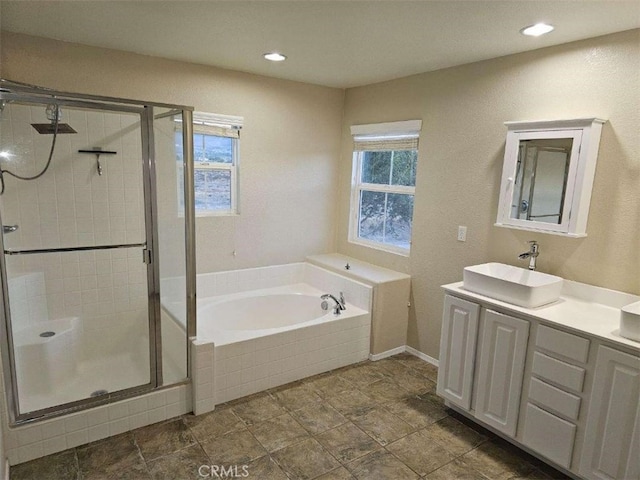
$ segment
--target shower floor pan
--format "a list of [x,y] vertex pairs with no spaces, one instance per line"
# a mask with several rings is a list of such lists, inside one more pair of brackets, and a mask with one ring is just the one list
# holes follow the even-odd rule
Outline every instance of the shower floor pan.
[[62,319],[40,322],[14,332],[14,348],[16,355],[16,370],[21,414],[91,397],[92,393],[100,390],[110,392],[149,383],[149,370],[148,363],[135,361],[131,354],[121,354],[82,361],[80,321],[76,316]]

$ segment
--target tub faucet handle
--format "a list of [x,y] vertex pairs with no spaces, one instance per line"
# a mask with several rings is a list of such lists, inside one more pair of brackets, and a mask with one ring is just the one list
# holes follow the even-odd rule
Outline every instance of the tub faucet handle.
[[339,297],[340,303],[344,310],[345,306],[345,299],[344,294],[343,292],[339,292]]

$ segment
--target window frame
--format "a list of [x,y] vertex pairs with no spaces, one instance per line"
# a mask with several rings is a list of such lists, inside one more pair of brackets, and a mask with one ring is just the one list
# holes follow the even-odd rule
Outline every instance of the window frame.
[[[222,210],[195,210],[196,217],[236,216],[240,214],[239,199],[240,177],[239,132],[243,125],[243,118],[239,117],[200,112],[194,112],[192,126],[194,138],[196,134],[213,137],[230,138],[232,142],[232,163],[216,162],[199,162],[194,157],[194,177],[198,170],[202,171],[213,170],[230,172],[230,208]],[[179,196],[182,186],[180,180],[183,174],[183,165],[177,161],[177,170],[178,189]],[[235,136],[222,134],[226,130],[238,132]],[[180,122],[176,126],[176,131],[182,130]],[[221,134],[216,134],[217,129]],[[181,216],[185,213],[180,211]],[[196,186],[194,180],[194,191]]]
[[[410,238],[408,249],[387,243],[374,241],[363,238],[359,236],[360,226],[359,220],[361,207],[360,199],[363,191],[409,195],[413,196],[415,206],[415,186],[410,186],[383,184],[377,184],[362,182],[362,169],[364,156],[369,150],[353,151],[353,159],[350,213],[349,231],[348,240],[351,243],[389,252],[409,257],[412,241]],[[390,175],[392,175],[393,161],[393,153],[399,150],[391,150],[392,154],[391,159],[391,170]],[[411,235],[414,233],[412,227]]]
[[[353,147],[351,189],[348,232],[347,240],[350,243],[390,253],[409,257],[411,248],[413,233],[413,213],[411,220],[411,232],[408,248],[401,247],[391,244],[365,239],[359,236],[360,230],[360,216],[362,192],[366,191],[390,194],[397,194],[412,195],[414,200],[413,205],[415,209],[415,192],[416,186],[394,185],[385,185],[362,182],[362,173],[364,154],[368,152],[381,151],[389,151],[393,152],[411,150],[416,152],[416,171],[419,153],[419,139],[422,126],[422,120],[409,120],[370,124],[351,125],[350,129],[353,139]],[[390,181],[394,170],[390,169]]]

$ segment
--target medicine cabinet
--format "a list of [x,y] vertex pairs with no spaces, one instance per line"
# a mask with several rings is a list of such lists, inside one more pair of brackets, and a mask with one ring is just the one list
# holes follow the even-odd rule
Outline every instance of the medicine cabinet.
[[576,237],[585,237],[587,221],[602,126],[606,121],[596,118],[584,118],[568,120],[505,122],[508,129],[496,226]]

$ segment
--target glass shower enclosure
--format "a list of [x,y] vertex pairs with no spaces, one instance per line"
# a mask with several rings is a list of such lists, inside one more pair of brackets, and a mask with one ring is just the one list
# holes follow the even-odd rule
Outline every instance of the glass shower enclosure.
[[[195,273],[193,240],[192,137],[188,127],[181,138],[175,135],[175,124],[191,125],[191,107],[56,92],[3,80],[0,84],[0,196],[2,307],[1,341],[2,363],[12,424],[44,418],[140,394],[188,379],[187,338],[195,333]],[[176,153],[183,152],[184,186],[177,187]]]

